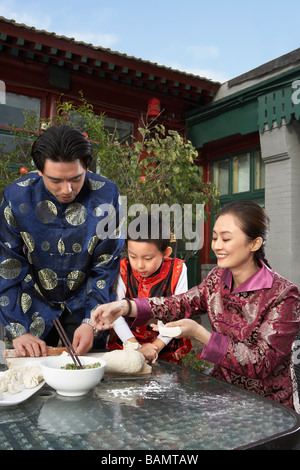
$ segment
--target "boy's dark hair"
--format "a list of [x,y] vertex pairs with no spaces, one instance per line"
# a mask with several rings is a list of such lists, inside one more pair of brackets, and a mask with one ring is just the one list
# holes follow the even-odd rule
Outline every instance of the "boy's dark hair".
[[39,136],[37,140],[32,144],[31,155],[35,164],[37,169],[43,173],[45,161],[47,159],[57,162],[71,162],[79,159],[82,165],[86,169],[88,169],[92,161],[92,147],[88,139],[79,131],[67,125],[62,125],[58,126],[53,126],[49,128]]
[[141,214],[129,223],[128,230],[127,241],[130,240],[140,242],[145,242],[152,243],[156,245],[160,252],[164,253],[170,244],[171,234],[169,225],[162,219],[161,215],[151,214]]

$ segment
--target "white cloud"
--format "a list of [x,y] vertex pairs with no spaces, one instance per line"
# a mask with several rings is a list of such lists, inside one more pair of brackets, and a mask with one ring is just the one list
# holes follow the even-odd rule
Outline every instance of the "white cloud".
[[198,67],[194,65],[191,66],[186,64],[184,65],[177,62],[170,62],[172,63],[164,64],[164,65],[168,67],[170,67],[175,70],[177,70],[198,76],[208,79],[222,83],[226,82],[229,78],[222,72],[212,69]]
[[222,72],[210,69],[203,69],[195,67],[185,67],[184,70],[187,73],[189,73],[200,76],[200,77],[208,79],[222,83],[226,82],[229,78]]
[[204,59],[215,59],[219,57],[219,48],[213,45],[191,45],[186,47],[186,54],[187,54],[197,60]]
[[[8,0],[0,0],[0,15],[8,19],[14,20],[18,23],[22,23],[28,26],[34,27],[37,29],[42,29],[49,30],[51,23],[49,15],[39,12],[32,8],[27,4],[27,12],[22,12],[18,11],[18,7],[16,6],[14,1]],[[28,11],[34,11],[34,13],[28,13]]]
[[112,49],[118,42],[119,40],[118,36],[113,34],[86,32],[77,32],[75,33],[71,31],[65,30],[62,32],[56,32],[56,34],[66,36],[70,38],[74,38],[77,41],[81,41],[85,43],[94,45],[95,46],[99,46],[104,48],[108,48]]

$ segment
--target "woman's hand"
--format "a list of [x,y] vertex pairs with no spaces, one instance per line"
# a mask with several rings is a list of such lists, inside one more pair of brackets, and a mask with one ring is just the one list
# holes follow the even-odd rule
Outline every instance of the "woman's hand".
[[127,313],[129,309],[127,301],[121,301],[117,301],[101,305],[99,305],[96,309],[91,315],[91,320],[94,328],[100,331],[109,329],[113,328],[115,321],[121,316]]

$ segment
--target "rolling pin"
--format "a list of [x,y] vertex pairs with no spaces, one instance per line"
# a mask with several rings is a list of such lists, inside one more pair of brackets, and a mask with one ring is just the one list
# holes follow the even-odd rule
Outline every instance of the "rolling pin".
[[[9,358],[24,357],[30,357],[29,353],[27,351],[25,356],[21,356],[15,349],[4,349],[2,353],[3,353],[3,357]],[[53,347],[47,346],[47,356],[56,356],[62,354],[63,352],[67,352],[67,349],[64,347]]]

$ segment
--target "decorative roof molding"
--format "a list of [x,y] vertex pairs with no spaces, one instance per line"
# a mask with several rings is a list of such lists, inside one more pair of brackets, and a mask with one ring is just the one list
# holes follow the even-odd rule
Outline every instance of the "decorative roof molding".
[[19,56],[26,59],[67,68],[74,72],[82,72],[115,82],[119,81],[127,85],[148,89],[155,93],[169,94],[192,102],[205,104],[211,101],[220,87],[220,83],[198,76],[153,63],[149,61],[130,56],[105,48],[86,43],[70,38],[34,28],[23,24],[19,24],[12,20],[0,16],[0,52],[8,53],[13,56]]

